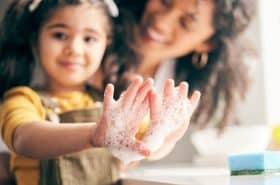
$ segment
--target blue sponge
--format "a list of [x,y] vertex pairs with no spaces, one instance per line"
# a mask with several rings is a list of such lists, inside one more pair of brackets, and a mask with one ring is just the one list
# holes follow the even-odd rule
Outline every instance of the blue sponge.
[[280,172],[280,152],[273,152],[265,151],[267,152],[251,153],[243,153],[239,154],[231,155],[228,157],[228,161],[231,173],[231,175],[242,175],[268,173]]

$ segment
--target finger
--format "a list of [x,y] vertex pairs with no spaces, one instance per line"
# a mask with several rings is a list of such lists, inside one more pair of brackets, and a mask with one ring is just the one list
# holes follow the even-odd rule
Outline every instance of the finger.
[[174,80],[170,79],[166,80],[164,87],[164,91],[163,93],[164,97],[172,97],[174,93]]
[[178,97],[180,98],[184,98],[182,99],[188,98],[188,90],[189,86],[187,82],[181,82],[179,85],[178,90],[179,88],[178,93]]
[[127,92],[123,95],[124,101],[127,105],[131,105],[133,102],[137,93],[143,82],[143,78],[139,76],[136,76],[132,83],[131,83],[126,91]]
[[126,92],[127,91],[122,91],[119,97],[119,98],[123,98]]
[[140,153],[141,155],[146,156],[146,157],[150,155],[151,152],[148,146],[144,143],[138,140],[134,140],[136,141],[131,145],[133,146],[131,146],[133,151]]
[[134,105],[141,105],[147,96],[152,87],[153,83],[153,81],[150,77],[149,79],[145,80],[142,86],[138,91],[134,102]]
[[144,101],[142,102],[141,107],[142,108],[145,110],[146,114],[145,114],[146,116],[149,112],[147,111],[151,110],[149,108],[149,98],[151,97],[147,96],[146,96]]
[[131,133],[134,135],[140,135],[144,134],[145,131],[148,126],[150,121],[149,116],[149,101],[147,96],[146,99],[143,103],[140,110],[136,112],[135,119],[135,121],[131,124],[130,125],[131,129]]
[[104,95],[104,99],[103,103],[104,107],[104,110],[106,110],[111,107],[113,101],[114,101],[113,97],[114,93],[114,86],[112,84],[108,84],[105,89]]
[[121,171],[125,171],[129,169],[130,168],[134,167],[140,164],[140,161],[133,161],[127,164],[125,164],[121,163],[120,165],[120,169]]
[[133,135],[137,135],[141,137],[143,137],[142,136],[150,123],[149,110],[149,99],[148,95],[142,103],[140,108],[142,108],[138,110],[140,111],[136,111],[135,120],[131,125],[131,132]]
[[126,166],[130,168],[133,167],[138,166],[140,163],[140,161],[133,161],[131,162]]
[[157,93],[156,93],[155,89],[152,89],[150,93],[149,99],[150,111],[150,116],[152,124],[154,122],[155,122],[159,121],[161,112],[161,100]]
[[138,112],[139,112],[137,117],[139,117],[142,121],[143,117],[148,116],[150,112],[148,111],[150,111],[149,106],[149,96],[146,96],[145,100],[143,101]]
[[192,114],[194,111],[197,107],[198,106],[201,95],[202,94],[198,91],[194,91],[194,92],[191,97],[190,100],[190,102],[192,106]]

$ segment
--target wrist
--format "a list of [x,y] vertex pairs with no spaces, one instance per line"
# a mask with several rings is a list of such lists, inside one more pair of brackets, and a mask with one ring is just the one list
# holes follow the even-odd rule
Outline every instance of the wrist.
[[105,133],[104,129],[101,128],[102,123],[102,119],[98,122],[96,122],[96,123],[91,130],[92,130],[91,138],[90,139],[92,148],[93,147],[104,147],[104,143]]

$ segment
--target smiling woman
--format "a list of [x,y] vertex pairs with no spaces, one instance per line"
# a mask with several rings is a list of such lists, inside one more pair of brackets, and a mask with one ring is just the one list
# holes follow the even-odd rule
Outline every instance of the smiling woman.
[[[205,1],[197,2],[196,0],[168,1],[155,1],[150,1],[147,5],[141,21],[139,40],[141,48],[141,53],[145,54],[145,60],[151,61],[162,60],[168,58],[172,58],[175,56],[182,56],[192,51],[200,52],[207,52],[212,49],[214,44],[207,40],[214,34],[215,29],[212,25],[213,21],[213,16],[215,8],[213,2],[209,1]],[[145,68],[139,71],[144,74]]]
[[[238,103],[245,98],[249,83],[248,68],[245,60],[245,56],[249,51],[245,41],[240,37],[249,24],[255,12],[255,0],[147,0],[139,1],[117,0],[121,15],[116,23],[117,28],[114,33],[124,35],[126,41],[116,40],[110,54],[107,54],[107,58],[112,65],[103,65],[103,71],[97,74],[101,81],[108,82],[115,84],[120,95],[129,80],[124,80],[137,73],[145,77],[155,77],[155,85],[159,91],[162,90],[164,79],[173,78],[178,83],[183,80],[190,84],[190,93],[197,89],[202,92],[202,98],[199,106],[192,120],[192,125],[201,128],[206,127],[211,121],[215,120],[215,126],[223,130],[232,119]],[[93,85],[102,89],[101,83],[94,79]],[[175,136],[174,140],[167,141],[175,144],[178,140]],[[136,52],[136,57],[130,61],[131,55]],[[127,47],[119,48],[120,43]],[[181,135],[178,132],[173,135]],[[215,114],[219,111],[219,115]]]
[[[200,124],[202,127],[206,125],[214,115],[217,106],[221,102],[225,102],[222,116],[218,122],[220,128],[224,127],[230,118],[238,99],[244,98],[248,85],[247,67],[243,56],[247,53],[248,49],[246,45],[240,37],[242,32],[247,28],[255,12],[255,1],[235,0],[152,0],[138,1],[131,3],[126,0],[117,0],[118,4],[123,14],[124,20],[119,21],[117,24],[126,35],[128,46],[134,50],[139,56],[137,62],[127,61],[132,66],[137,66],[136,72],[142,75],[156,77],[159,73],[160,69],[164,70],[164,78],[170,77],[174,77],[177,82],[184,80],[189,81],[191,90],[197,89],[201,90],[204,95],[199,108],[193,120],[196,124]],[[115,72],[116,78],[107,78],[111,74],[105,75],[105,80],[115,79],[116,84],[123,83],[116,79],[128,74],[130,69],[125,70],[121,67]],[[116,60],[116,64],[128,55],[123,54]],[[165,66],[169,66],[167,73]],[[155,82],[159,84],[162,79]]]

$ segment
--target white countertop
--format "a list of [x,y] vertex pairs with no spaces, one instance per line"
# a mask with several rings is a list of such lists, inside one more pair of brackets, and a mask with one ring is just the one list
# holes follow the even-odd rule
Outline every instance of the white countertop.
[[[124,185],[139,185],[137,184],[146,185],[160,185],[165,183],[172,185],[280,185],[280,174],[266,175],[234,176],[230,176],[230,173],[228,169],[224,167],[196,167],[185,164],[178,164],[180,165],[143,166],[136,167],[131,169],[124,175],[124,179],[130,179],[137,180],[133,182],[131,181]],[[147,180],[149,182],[143,182]]]

